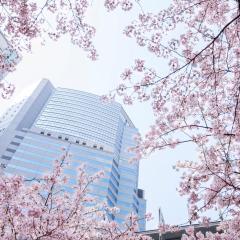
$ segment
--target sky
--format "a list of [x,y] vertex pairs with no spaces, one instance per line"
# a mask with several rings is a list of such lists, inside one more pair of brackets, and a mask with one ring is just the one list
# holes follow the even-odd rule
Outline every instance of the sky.
[[[33,49],[31,54],[23,53],[22,59],[14,73],[8,74],[6,80],[16,85],[16,90],[13,97],[9,100],[0,99],[0,113],[2,113],[13,103],[30,94],[43,77],[49,79],[55,87],[65,87],[89,92],[101,95],[108,93],[109,90],[114,89],[119,81],[121,72],[128,66],[132,65],[135,58],[145,58],[149,64],[154,65],[160,72],[166,63],[160,59],[150,54],[146,49],[137,47],[134,40],[127,38],[122,34],[124,27],[136,18],[141,9],[138,7],[134,8],[130,13],[119,11],[108,13],[103,6],[103,1],[96,0],[92,0],[90,8],[87,15],[88,22],[95,26],[97,30],[96,36],[94,42],[99,54],[99,60],[93,62],[87,58],[85,53],[77,47],[72,45],[68,38],[64,38],[57,42],[47,41],[44,47],[37,41],[33,42]],[[166,149],[160,152],[156,152],[140,162],[139,187],[145,190],[145,197],[147,200],[147,212],[151,212],[155,219],[147,223],[147,229],[155,229],[158,225],[158,208],[161,207],[165,222],[171,224],[179,224],[186,223],[187,219],[187,214],[186,199],[180,197],[176,191],[181,175],[171,168],[177,160],[189,160],[196,159],[197,156],[194,148],[189,145],[179,147],[173,150]],[[148,127],[153,121],[151,109],[147,104],[136,104],[132,106],[124,106],[126,111],[139,131],[143,134],[147,131]],[[158,1],[160,0],[142,0],[142,6],[145,12],[150,11],[156,12],[162,8],[167,7],[171,0]]]

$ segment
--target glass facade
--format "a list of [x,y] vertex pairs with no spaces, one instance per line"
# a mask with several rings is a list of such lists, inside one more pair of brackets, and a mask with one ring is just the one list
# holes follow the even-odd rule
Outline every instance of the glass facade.
[[[141,217],[144,216],[146,208],[146,201],[139,197],[137,185],[138,183],[138,164],[130,164],[128,160],[133,155],[126,150],[135,144],[133,138],[137,131],[120,104],[115,102],[107,103],[103,103],[99,96],[84,92],[61,88],[51,89],[51,93],[42,100],[43,104],[39,104],[41,92],[46,90],[47,86],[43,85],[41,91],[36,91],[35,101],[30,104],[26,101],[28,105],[25,116],[21,116],[22,120],[17,121],[18,113],[16,116],[15,123],[17,131],[6,132],[6,134],[14,133],[10,138],[9,143],[1,154],[1,145],[0,152],[2,160],[1,164],[4,171],[10,174],[20,173],[27,177],[31,177],[40,175],[44,172],[49,171],[53,165],[53,161],[59,157],[62,153],[62,148],[68,149],[71,154],[71,161],[65,172],[69,177],[71,183],[75,182],[76,174],[76,170],[79,165],[84,163],[90,175],[100,170],[104,170],[105,174],[101,180],[91,186],[91,193],[100,199],[105,201],[111,206],[117,206],[121,211],[111,218],[120,223],[125,219],[127,215],[133,212]],[[28,115],[34,114],[31,111],[34,107],[36,114],[30,117],[31,121],[26,121]],[[145,221],[140,221],[140,230],[144,230],[145,226]],[[36,107],[40,105],[42,106],[37,112]]]
[[110,104],[103,104],[97,95],[66,89],[62,89],[58,88],[50,98],[46,106],[37,120],[35,126],[44,129],[52,130],[53,131],[67,134],[87,140],[105,143],[114,147],[119,123],[119,113],[121,109],[120,105],[116,103]]

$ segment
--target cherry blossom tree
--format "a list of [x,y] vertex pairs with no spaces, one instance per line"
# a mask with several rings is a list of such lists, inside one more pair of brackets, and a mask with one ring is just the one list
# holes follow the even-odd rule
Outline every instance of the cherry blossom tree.
[[[0,47],[0,72],[9,72],[14,71],[19,58],[24,51],[30,52],[32,47],[32,41],[37,38],[42,40],[43,44],[48,38],[56,41],[63,36],[68,36],[71,43],[79,47],[85,51],[90,59],[95,60],[97,59],[98,55],[93,43],[93,38],[97,30],[86,21],[86,13],[91,2],[90,0],[17,0],[0,0],[0,31],[7,40],[9,47],[2,52]],[[124,11],[129,11],[132,7],[133,4],[128,0],[107,0],[102,2],[107,10],[112,10],[120,6]],[[3,98],[8,98],[14,92],[14,86],[5,82],[0,87]],[[9,51],[14,51],[15,55],[15,59],[9,60]]]
[[92,59],[96,59],[96,51],[93,45],[92,40],[96,29],[85,22],[84,17],[89,4],[87,0],[59,0],[61,1],[51,0],[40,1],[28,0],[24,1],[0,0],[0,6],[1,10],[0,15],[1,30],[11,46],[16,50],[21,52],[22,50],[31,51],[32,40],[36,38],[41,38],[45,40],[48,38],[55,40],[59,39],[62,35],[68,35],[72,43],[80,47],[87,52],[89,57]]
[[240,239],[240,210],[239,206],[240,200],[240,74],[240,0],[223,1],[219,0],[172,0],[168,8],[159,11],[147,13],[141,13],[138,18],[125,28],[124,32],[127,37],[135,39],[139,46],[145,48],[158,58],[165,61],[166,66],[153,66],[144,59],[137,59],[133,65],[125,69],[121,76],[121,82],[117,88],[109,94],[112,99],[116,95],[121,96],[126,104],[132,104],[136,101],[147,102],[151,104],[156,123],[151,126],[145,137],[138,136],[138,145],[134,150],[137,154],[136,160],[153,152],[168,147],[173,148],[182,144],[195,144],[200,158],[178,163],[175,168],[184,170],[179,189],[180,194],[188,196],[189,214],[189,222],[200,220],[206,224],[210,220],[202,214],[211,208],[221,212],[220,216],[222,233],[214,234],[205,238],[200,234],[195,238],[190,231],[183,239]]
[[[125,69],[121,76],[122,81],[110,97],[114,97],[114,93],[120,95],[126,104],[131,104],[135,101],[147,102],[151,104],[156,121],[144,138],[137,137],[139,144],[134,150],[137,156],[136,160],[155,151],[168,147],[173,148],[182,144],[194,144],[198,150],[199,156],[198,160],[191,159],[185,162],[179,162],[175,167],[185,171],[182,177],[179,190],[181,195],[187,195],[189,204],[189,222],[201,219],[205,224],[210,220],[201,214],[210,209],[221,210],[221,225],[222,233],[213,235],[210,239],[239,239],[240,201],[240,169],[239,149],[240,133],[239,105],[240,89],[240,49],[240,0],[172,0],[169,8],[151,13],[142,12],[137,20],[125,28],[124,33],[127,37],[135,39],[137,44],[151,52],[154,56],[165,60],[167,67],[153,66],[143,59],[136,59],[132,66]],[[69,36],[71,42],[86,51],[89,57],[94,60],[98,57],[92,41],[95,33],[95,28],[84,21],[89,2],[85,0],[66,0],[26,1],[0,0],[0,25],[11,45],[18,51],[30,51],[32,40],[37,38],[58,40],[63,35]],[[140,4],[139,0],[104,0],[104,6],[110,11],[121,8],[125,11],[130,10],[134,4]],[[185,238],[194,239],[190,230]],[[197,239],[205,239],[199,235]]]
[[[85,15],[89,4],[89,0],[42,0],[38,1],[30,0],[0,0],[0,31],[4,37],[8,42],[8,47],[4,51],[0,51],[0,73],[4,73],[14,71],[19,58],[23,51],[31,52],[32,41],[37,38],[41,39],[42,43],[49,38],[56,41],[62,36],[67,35],[72,43],[83,49],[92,60],[96,60],[97,56],[96,50],[92,42],[92,39],[95,33],[95,28],[84,21]],[[8,98],[14,92],[14,86],[3,81],[0,87],[3,98]],[[8,51],[14,51],[15,57],[9,60],[10,55]]]
[[87,240],[110,240],[146,240],[150,238],[136,233],[139,219],[135,216],[131,215],[122,226],[113,221],[108,220],[108,214],[114,214],[116,209],[112,208],[108,208],[106,204],[101,204],[89,194],[89,186],[103,176],[103,172],[99,172],[91,176],[87,175],[83,166],[79,167],[76,185],[68,185],[68,178],[64,176],[63,171],[68,161],[68,155],[66,152],[60,159],[55,162],[54,170],[48,174],[46,174],[40,178],[24,179],[20,176],[0,176],[0,238],[6,240],[41,240],[51,240],[55,239],[64,240],[78,240],[82,239]]

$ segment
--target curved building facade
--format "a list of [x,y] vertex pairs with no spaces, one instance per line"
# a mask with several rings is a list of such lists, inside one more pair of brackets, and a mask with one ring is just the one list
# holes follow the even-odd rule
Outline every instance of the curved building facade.
[[[145,214],[146,208],[146,202],[142,194],[139,195],[138,184],[138,164],[129,164],[129,158],[133,156],[126,150],[135,144],[134,139],[134,135],[138,132],[119,103],[114,102],[108,103],[103,103],[99,96],[84,92],[69,89],[59,88],[54,88],[48,80],[43,80],[34,92],[25,102],[21,109],[13,119],[0,138],[0,156],[1,166],[4,172],[11,174],[21,174],[27,177],[37,176],[53,167],[53,161],[60,156],[62,152],[62,148],[67,149],[71,154],[71,159],[70,164],[65,171],[69,177],[71,183],[74,183],[76,178],[76,168],[84,162],[90,175],[100,170],[104,170],[105,174],[101,180],[91,186],[91,193],[101,200],[107,201],[109,206],[115,206],[119,208],[120,212],[114,216],[110,216],[119,223],[124,220],[127,215],[133,212],[141,217]],[[140,230],[145,229],[145,221],[140,221]]]

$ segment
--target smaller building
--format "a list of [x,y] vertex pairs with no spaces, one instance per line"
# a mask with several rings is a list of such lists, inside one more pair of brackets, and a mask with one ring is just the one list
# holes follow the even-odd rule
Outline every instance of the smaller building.
[[15,67],[21,59],[17,52],[11,45],[9,42],[1,32],[0,33],[0,81],[4,79],[4,78],[9,72],[10,71],[14,69],[14,65]]
[[26,99],[25,98],[20,101],[14,104],[7,109],[7,111],[0,116],[0,136],[2,135],[16,115],[20,110],[24,103],[25,103]]
[[[182,235],[186,233],[185,229],[189,227],[190,225],[183,225],[183,226],[178,227],[180,228],[180,231],[174,232],[167,232],[163,234],[160,234],[158,229],[154,230],[149,230],[141,232],[140,233],[147,236],[151,237],[154,240],[181,240],[182,236]],[[217,225],[218,227],[219,222],[211,222],[208,227],[204,226],[201,224],[193,224],[190,226],[193,226],[194,227],[196,232],[202,232],[204,235],[206,232],[210,232],[215,233],[216,231]]]

